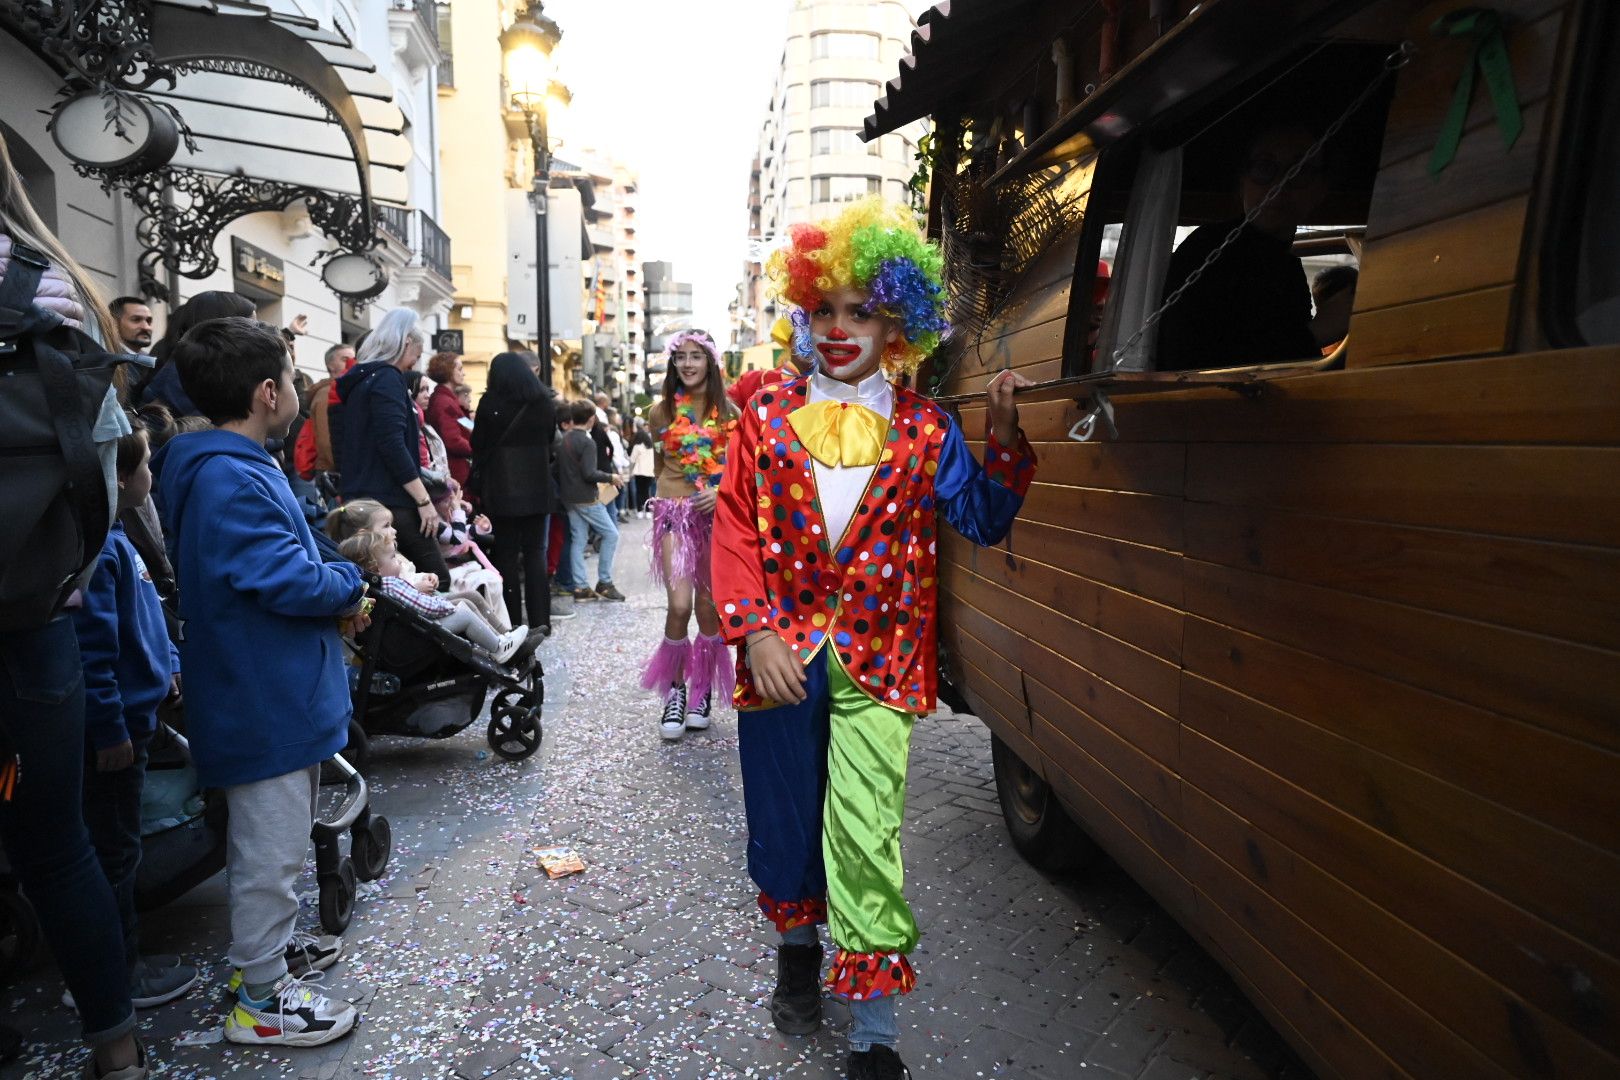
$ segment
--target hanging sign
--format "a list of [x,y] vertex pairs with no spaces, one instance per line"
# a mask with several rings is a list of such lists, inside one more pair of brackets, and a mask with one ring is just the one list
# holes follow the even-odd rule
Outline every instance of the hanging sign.
[[164,109],[136,95],[110,90],[105,92],[85,91],[58,104],[47,126],[55,143],[64,155],[80,165],[110,173],[133,175],[146,173],[170,162],[179,146],[179,130],[172,116]]
[[285,273],[283,260],[236,237],[231,237],[233,280],[238,290],[251,298],[259,300],[275,299],[285,295]]

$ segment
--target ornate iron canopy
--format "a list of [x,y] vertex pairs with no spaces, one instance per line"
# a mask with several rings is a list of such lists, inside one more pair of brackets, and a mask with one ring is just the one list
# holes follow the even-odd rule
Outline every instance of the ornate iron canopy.
[[372,201],[406,202],[403,170],[411,154],[391,86],[345,36],[304,18],[233,0],[0,0],[0,24],[63,76],[65,104],[98,92],[107,106],[109,138],[126,134],[116,122],[127,104],[163,111],[174,119],[182,136],[169,161],[132,151],[115,170],[97,162],[77,164],[78,172],[128,196],[142,214],[137,226],[142,286],[152,296],[166,297],[160,267],[190,278],[205,278],[219,267],[213,241],[231,221],[251,213],[282,210],[300,201],[337,250],[325,253],[367,255],[378,245]]

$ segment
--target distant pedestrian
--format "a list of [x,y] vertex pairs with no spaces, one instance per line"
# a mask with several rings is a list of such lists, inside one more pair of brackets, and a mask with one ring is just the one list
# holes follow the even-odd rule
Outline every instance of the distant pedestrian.
[[638,420],[629,451],[630,469],[634,488],[633,497],[633,509],[638,517],[649,517],[648,503],[653,493],[656,474],[656,454],[653,440],[644,421]]
[[496,355],[491,364],[487,389],[481,400],[469,443],[478,498],[493,527],[492,560],[502,577],[506,608],[511,622],[549,631],[553,615],[546,559],[546,518],[551,506],[551,451],[557,425],[551,396],[536,374],[527,354],[507,352]]
[[[714,694],[718,691],[729,704],[735,678],[733,657],[721,633],[710,582],[710,549],[716,498],[724,468],[727,441],[739,413],[726,396],[718,349],[709,335],[699,330],[679,333],[668,344],[670,358],[660,401],[652,407],[649,422],[658,439],[657,497],[651,502],[653,521],[651,536],[653,578],[666,587],[667,605],[663,638],[644,669],[643,687],[664,694],[659,733],[666,740],[680,739],[685,731],[709,728]],[[695,641],[688,640],[688,627],[695,612],[699,629]]]
[[297,932],[299,901],[293,889],[308,853],[322,762],[344,748],[352,712],[339,629],[356,632],[366,626],[360,571],[350,563],[325,563],[284,476],[264,447],[269,438],[283,436],[297,411],[290,355],[274,327],[230,317],[199,325],[176,346],[172,360],[188,395],[217,428],[174,437],[154,459],[159,505],[180,576],[181,658],[187,677],[187,727],[199,781],[223,790],[228,810],[226,831],[234,1005],[225,1022],[225,1039],[235,1043],[315,1046],[347,1035],[358,1018],[352,1005],[317,994],[301,977],[337,961],[341,940]]
[[[612,581],[612,565],[619,537],[618,524],[606,507],[599,485],[622,487],[625,478],[598,465],[597,446],[591,434],[597,422],[597,409],[590,401],[579,401],[572,405],[573,428],[565,433],[559,458],[559,476],[562,499],[567,506],[570,524],[570,578],[578,584],[573,597],[578,601],[601,599],[621,601],[625,598]],[[588,534],[593,529],[601,536],[596,585],[594,590],[586,586],[585,552]]]
[[426,407],[426,422],[442,439],[448,455],[450,476],[464,489],[471,469],[473,452],[470,440],[472,427],[469,408],[462,403],[459,393],[465,382],[463,359],[459,355],[447,352],[434,353],[427,366],[427,376],[437,384]]

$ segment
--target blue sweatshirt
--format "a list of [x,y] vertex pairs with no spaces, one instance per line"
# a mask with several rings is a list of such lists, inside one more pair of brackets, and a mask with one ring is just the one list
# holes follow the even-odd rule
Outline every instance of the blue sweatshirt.
[[336,381],[342,405],[342,429],[335,434],[335,455],[344,499],[373,498],[390,507],[410,507],[415,501],[403,491],[403,485],[420,478],[420,429],[403,372],[387,362],[376,361],[354,366]]
[[98,750],[149,738],[155,730],[157,708],[168,695],[173,675],[179,671],[179,656],[169,638],[160,599],[144,563],[120,522],[113,522],[95,567],[82,590],[83,606],[72,611],[81,652],[85,686],[85,730],[88,744]]
[[199,778],[207,786],[233,786],[278,776],[321,762],[343,747],[352,710],[336,616],[355,607],[362,594],[359,569],[350,563],[323,563],[299,505],[279,467],[263,447],[234,432],[217,430],[178,435],[155,455],[156,495],[178,580],[182,623],[180,651],[186,677],[187,726]]

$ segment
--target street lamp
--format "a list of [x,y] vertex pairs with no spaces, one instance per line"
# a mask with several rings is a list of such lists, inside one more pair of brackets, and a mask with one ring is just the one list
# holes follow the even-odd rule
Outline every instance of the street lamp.
[[563,35],[559,26],[543,13],[543,0],[531,0],[528,6],[500,36],[507,87],[512,107],[525,114],[535,164],[531,197],[536,217],[536,351],[540,359],[542,381],[549,387],[552,383],[552,351],[550,347],[549,306],[548,195],[550,160],[547,131],[547,103],[553,97],[568,101],[568,90],[551,78],[551,53]]

